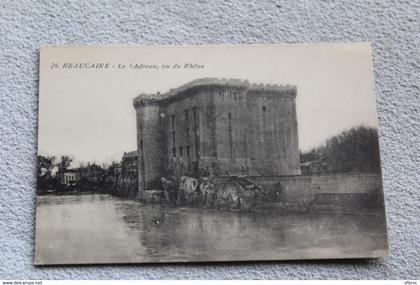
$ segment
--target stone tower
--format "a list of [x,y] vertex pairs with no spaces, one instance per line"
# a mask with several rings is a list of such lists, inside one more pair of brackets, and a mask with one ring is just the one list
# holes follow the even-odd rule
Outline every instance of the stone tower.
[[137,124],[137,141],[139,176],[139,183],[140,195],[142,190],[151,189],[156,189],[162,170],[162,151],[161,122],[160,124],[161,116],[160,107],[158,98],[159,94],[154,95],[146,94],[142,94],[134,99],[133,104],[136,110]]

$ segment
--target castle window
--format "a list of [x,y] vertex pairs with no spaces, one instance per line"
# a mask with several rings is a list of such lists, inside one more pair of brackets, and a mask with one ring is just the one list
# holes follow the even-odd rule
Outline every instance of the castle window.
[[228,118],[231,119],[232,118],[232,114],[229,112],[228,114]]
[[176,155],[176,148],[174,148],[176,147],[172,148],[172,155],[175,159]]
[[191,167],[190,163],[191,161],[190,146],[186,146],[186,153],[188,165],[188,169],[190,172],[190,167]]
[[173,131],[172,134],[172,143],[175,148],[175,142],[176,144],[175,137],[175,131]]
[[190,138],[189,128],[186,128],[186,137],[188,141]]
[[185,120],[188,120],[189,118],[189,110],[185,110],[184,113],[185,111]]
[[143,142],[141,139],[140,144],[140,149],[142,152],[143,148]]
[[266,110],[266,106],[263,106],[262,109],[263,112],[267,111]]
[[197,122],[197,108],[195,107],[193,107],[193,116],[194,124],[198,123]]
[[171,116],[171,126],[173,130],[175,127],[175,116],[173,113]]
[[179,153],[180,157],[183,157],[183,147],[179,147]]

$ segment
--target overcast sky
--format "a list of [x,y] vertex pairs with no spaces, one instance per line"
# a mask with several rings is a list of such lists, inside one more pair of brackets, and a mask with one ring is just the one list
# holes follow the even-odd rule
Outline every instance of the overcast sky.
[[[39,108],[39,154],[59,155],[66,154],[73,156],[76,162],[85,162],[108,163],[114,160],[120,160],[124,151],[136,150],[136,132],[135,113],[132,103],[133,98],[141,93],[165,92],[195,79],[205,77],[217,77],[247,79],[251,82],[260,83],[291,84],[298,86],[297,106],[299,141],[300,149],[307,150],[324,142],[328,138],[346,129],[360,125],[376,127],[375,99],[373,93],[373,78],[370,46],[366,44],[301,44],[297,45],[262,45],[232,46],[173,47],[168,46],[148,47],[88,47],[44,48],[41,55],[41,70]],[[130,69],[128,64],[173,64],[178,63],[182,66],[187,63],[205,65],[204,69],[188,69],[148,70]],[[116,68],[104,69],[62,69],[63,63],[108,63]],[[126,69],[116,69],[119,63],[126,65]],[[60,68],[50,68],[53,63],[58,63]]]

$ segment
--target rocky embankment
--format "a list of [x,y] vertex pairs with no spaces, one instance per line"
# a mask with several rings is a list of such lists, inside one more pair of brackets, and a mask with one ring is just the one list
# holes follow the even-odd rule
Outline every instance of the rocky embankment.
[[238,177],[234,176],[228,177],[206,177],[198,179],[186,176],[177,179],[173,178],[161,178],[162,190],[147,190],[141,193],[140,199],[145,202],[164,203],[179,206],[189,206],[207,208],[244,211],[273,210],[284,212],[305,212],[309,211],[344,212],[352,213],[370,211],[384,207],[380,174],[362,173],[347,173],[337,174],[332,174],[307,175],[276,177]]
[[199,179],[185,176],[181,176],[178,183],[175,179],[162,178],[161,181],[163,187],[163,191],[150,191],[142,197],[145,202],[164,202],[174,205],[221,209],[232,210],[243,210],[262,209],[267,208],[268,204],[274,202],[280,202],[280,197],[279,193],[275,193],[264,191],[257,185],[248,179],[240,177],[231,177],[224,181],[220,181],[211,177]]

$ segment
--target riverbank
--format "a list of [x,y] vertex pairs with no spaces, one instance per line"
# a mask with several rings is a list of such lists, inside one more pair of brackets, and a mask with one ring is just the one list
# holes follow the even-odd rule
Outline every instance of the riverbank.
[[328,212],[383,211],[384,205],[382,190],[382,179],[380,174],[370,173],[322,173],[324,174],[268,177],[256,176],[240,177],[230,176],[199,179],[184,176],[178,181],[162,178],[163,190],[141,190],[138,196],[140,200],[146,203],[165,203],[174,205],[237,211],[258,211],[271,210],[279,212],[287,212],[291,213],[321,211]]
[[108,194],[140,201],[144,203],[167,205],[182,207],[201,208],[233,211],[256,212],[270,211],[280,213],[332,212],[337,213],[344,213],[384,211],[384,206],[381,175],[373,173],[323,173],[321,174],[286,176],[248,176],[244,177],[228,176],[207,177],[199,179],[183,176],[178,181],[162,178],[160,182],[163,189],[140,191],[136,193],[135,184],[128,184],[130,191],[126,191],[127,185],[121,188],[118,183],[115,187],[108,187],[106,191],[95,191],[83,188],[79,189],[77,185],[65,188],[68,191],[50,191],[41,194],[71,195],[100,194]]

